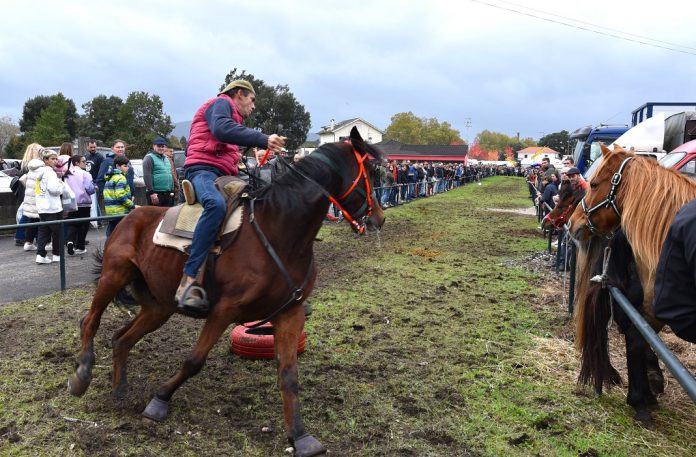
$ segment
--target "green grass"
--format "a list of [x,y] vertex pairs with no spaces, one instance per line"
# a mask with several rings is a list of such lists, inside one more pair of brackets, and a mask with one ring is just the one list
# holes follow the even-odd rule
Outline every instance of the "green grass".
[[[535,347],[539,339],[552,340],[569,318],[561,307],[538,305],[537,276],[508,262],[545,248],[534,217],[493,211],[488,209],[529,207],[526,185],[522,179],[497,177],[441,195],[388,210],[387,223],[380,237],[357,238],[345,226],[330,224],[321,230],[316,248],[320,279],[311,299],[315,312],[307,322],[308,350],[300,357],[301,393],[306,428],[338,456],[683,456],[696,455],[693,433],[694,406],[676,412],[663,408],[655,412],[656,431],[646,430],[635,424],[620,388],[598,398],[578,392],[574,381],[565,371],[574,369],[558,362],[559,373],[539,370],[544,352]],[[132,388],[128,399],[116,402],[109,398],[111,352],[106,346],[112,332],[129,318],[113,307],[105,315],[96,344],[98,358],[93,384],[83,399],[70,397],[64,390],[77,348],[77,321],[84,312],[92,292],[87,288],[0,307],[0,454],[37,456],[90,455],[121,456],[161,455],[246,456],[284,455],[285,441],[273,362],[240,360],[229,355],[226,335],[214,349],[204,370],[174,396],[171,415],[163,425],[143,427],[138,416],[154,389],[177,369],[195,339],[200,323],[176,317],[133,349],[128,370]],[[97,422],[99,426],[67,421],[64,416]],[[264,425],[272,428],[271,434],[259,432]]]

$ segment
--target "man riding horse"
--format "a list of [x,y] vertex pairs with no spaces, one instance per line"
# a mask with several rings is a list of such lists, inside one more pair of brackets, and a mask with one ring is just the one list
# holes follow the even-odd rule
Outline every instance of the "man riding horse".
[[185,178],[192,183],[197,199],[203,207],[203,211],[194,231],[188,259],[183,267],[183,276],[175,296],[179,310],[205,315],[208,309],[208,300],[206,291],[196,283],[196,278],[213,244],[226,212],[226,204],[223,197],[215,188],[214,181],[221,176],[237,176],[240,157],[239,146],[255,146],[279,153],[286,139],[276,134],[268,135],[242,125],[243,119],[249,116],[255,108],[255,91],[251,83],[245,80],[235,80],[230,83],[215,97],[207,101],[198,109],[192,121],[185,164]]

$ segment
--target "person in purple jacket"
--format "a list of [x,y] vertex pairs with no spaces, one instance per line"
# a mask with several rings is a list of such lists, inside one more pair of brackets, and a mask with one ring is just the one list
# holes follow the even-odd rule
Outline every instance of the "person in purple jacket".
[[239,146],[266,148],[275,153],[280,151],[286,139],[276,134],[266,135],[254,129],[242,125],[243,120],[251,114],[255,108],[256,93],[250,82],[245,80],[235,80],[230,83],[215,97],[205,102],[197,111],[192,121],[184,170],[186,179],[192,183],[197,199],[203,207],[203,211],[194,231],[189,256],[183,268],[183,276],[175,296],[180,310],[198,314],[205,314],[208,310],[208,301],[206,291],[194,281],[200,269],[203,265],[226,213],[226,205],[222,196],[215,188],[214,181],[221,176],[238,174],[238,163],[241,157]]

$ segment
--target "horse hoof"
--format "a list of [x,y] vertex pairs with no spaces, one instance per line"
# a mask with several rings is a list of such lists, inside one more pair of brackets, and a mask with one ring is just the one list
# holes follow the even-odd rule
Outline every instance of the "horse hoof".
[[73,375],[68,381],[68,391],[74,396],[80,397],[85,393],[89,386],[91,380],[83,380],[77,375]]
[[310,457],[326,453],[326,448],[316,439],[312,435],[306,434],[294,440],[295,457]]
[[642,425],[641,426],[649,430],[653,430],[656,429],[651,416],[648,411],[637,411],[633,418]]
[[121,383],[112,390],[112,395],[115,399],[120,400],[122,400],[126,396],[128,389],[128,384],[126,383]]
[[156,396],[154,396],[145,409],[142,414],[145,418],[160,422],[164,421],[168,414],[169,402],[160,399]]

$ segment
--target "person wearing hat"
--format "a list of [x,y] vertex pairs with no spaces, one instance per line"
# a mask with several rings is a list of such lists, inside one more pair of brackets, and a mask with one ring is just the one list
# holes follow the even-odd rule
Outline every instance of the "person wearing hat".
[[583,197],[586,190],[587,190],[588,184],[584,179],[580,172],[578,168],[572,166],[566,173],[570,182],[573,186],[574,189],[578,191],[582,191]]
[[174,179],[169,158],[165,155],[166,145],[166,140],[161,137],[156,137],[152,143],[152,148],[145,157],[142,162],[144,183],[145,183],[147,201],[149,205],[165,207],[171,207],[174,203]]
[[249,116],[255,108],[256,93],[250,81],[236,80],[228,84],[217,96],[206,101],[197,111],[193,118],[188,143],[188,151],[184,167],[185,179],[191,182],[198,200],[204,208],[193,234],[189,256],[184,266],[182,279],[175,295],[179,309],[196,314],[205,314],[208,310],[208,301],[206,291],[196,283],[196,277],[203,266],[226,212],[226,205],[222,196],[214,186],[214,181],[219,177],[229,175],[236,176],[241,155],[240,146],[266,148],[273,152],[280,152],[286,139],[276,134],[268,135],[243,125],[243,120]]

